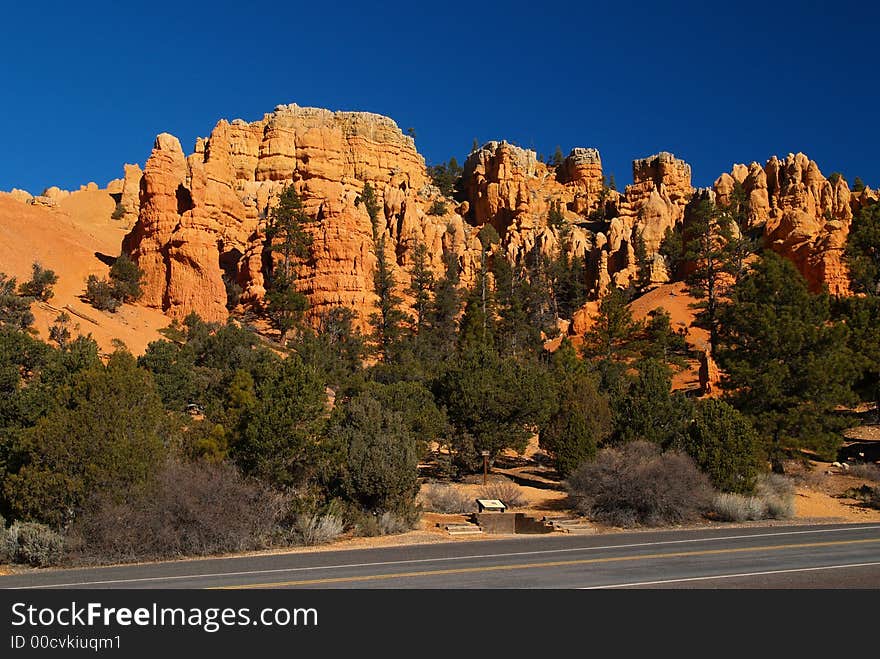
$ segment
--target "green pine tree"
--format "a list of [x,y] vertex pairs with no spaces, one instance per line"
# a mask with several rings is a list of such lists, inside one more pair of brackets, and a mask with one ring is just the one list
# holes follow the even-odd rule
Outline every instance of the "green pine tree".
[[462,303],[462,297],[459,290],[460,278],[460,271],[458,257],[454,252],[450,252],[445,255],[446,268],[444,276],[440,278],[435,287],[434,298],[428,308],[426,317],[427,339],[431,356],[430,362],[437,364],[441,363],[453,353],[457,338],[457,323]]
[[634,354],[633,349],[641,324],[633,320],[624,292],[612,286],[602,298],[591,329],[585,334],[582,350],[584,356],[614,362],[621,362]]
[[265,225],[267,248],[271,256],[267,280],[266,311],[274,327],[280,332],[282,340],[286,340],[290,331],[301,326],[304,315],[308,308],[308,299],[296,288],[297,265],[309,257],[312,240],[305,227],[311,222],[294,185],[290,184],[284,188],[277,204],[270,212]]
[[612,415],[607,397],[600,392],[595,378],[584,373],[575,372],[569,375],[560,383],[555,410],[540,430],[539,442],[541,447],[552,457],[556,468],[561,477],[565,478],[582,463],[595,457],[599,445],[608,438],[612,429]]
[[18,285],[15,277],[8,277],[0,271],[0,327],[7,327],[20,330],[24,330],[34,323],[34,316],[30,309],[33,298],[21,296],[18,292]]
[[671,372],[667,365],[656,359],[646,359],[638,363],[638,375],[622,397],[618,397],[615,407],[615,440],[620,441],[646,440],[657,444],[665,449],[670,447],[682,437],[691,415],[690,402],[681,394],[671,392]]
[[847,240],[845,255],[853,287],[858,292],[876,296],[880,296],[880,203],[875,203],[862,209],[855,215]]
[[419,243],[413,248],[412,257],[412,265],[410,271],[410,291],[413,297],[413,310],[415,314],[415,334],[417,341],[423,332],[426,323],[431,301],[431,293],[434,287],[434,278],[433,273],[429,266],[427,248],[424,243]]
[[695,402],[692,419],[677,446],[690,455],[699,467],[710,479],[714,487],[724,492],[734,492],[747,495],[753,492],[757,475],[761,470],[761,449],[760,438],[748,418],[726,402],[716,399],[709,398]]
[[686,279],[689,293],[698,299],[696,306],[699,310],[697,315],[698,323],[709,331],[709,344],[713,357],[717,349],[719,322],[718,314],[719,304],[727,295],[733,275],[730,251],[731,242],[738,232],[731,215],[719,208],[707,197],[693,199],[689,207],[691,211],[685,222],[683,258],[690,266]]
[[839,432],[845,423],[837,406],[854,401],[851,386],[856,374],[846,342],[847,330],[843,324],[831,320],[829,296],[811,294],[806,282],[791,262],[768,251],[732,290],[729,302],[724,302],[720,310],[718,362],[726,374],[722,382],[727,400],[750,418],[765,443],[766,454],[777,471],[781,471],[783,458],[802,449],[814,450],[822,457],[832,459],[841,440]]
[[54,294],[52,289],[58,278],[54,271],[43,268],[39,263],[35,262],[32,265],[32,275],[30,280],[19,285],[19,292],[22,296],[36,299],[45,302],[52,298]]
[[394,357],[394,351],[402,337],[403,325],[409,317],[400,309],[403,300],[396,292],[397,283],[393,271],[392,260],[387,251],[384,229],[381,225],[381,210],[378,199],[372,186],[368,180],[364,185],[359,201],[364,204],[371,221],[376,259],[376,269],[373,274],[374,291],[378,297],[377,310],[369,316],[369,322],[373,329],[373,341],[380,355],[387,361]]

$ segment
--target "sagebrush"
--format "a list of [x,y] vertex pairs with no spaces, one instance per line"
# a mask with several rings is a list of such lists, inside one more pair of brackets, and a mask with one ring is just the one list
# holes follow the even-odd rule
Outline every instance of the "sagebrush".
[[760,474],[757,479],[754,497],[735,493],[721,493],[715,497],[712,508],[718,518],[724,521],[737,522],[770,519],[787,519],[794,516],[794,485],[790,479],[777,474]]
[[526,506],[528,502],[520,487],[509,481],[504,480],[489,482],[479,490],[479,498],[486,499],[498,499],[509,508],[520,508]]
[[430,484],[424,488],[420,496],[421,503],[427,511],[446,514],[459,514],[473,512],[476,508],[474,498],[463,492],[451,484]]
[[14,522],[4,533],[4,540],[5,549],[1,552],[12,562],[30,565],[37,567],[45,567],[58,564],[62,558],[64,550],[64,538],[46,525],[32,522]]
[[849,474],[856,477],[876,482],[880,482],[880,465],[872,463],[855,463],[850,466],[849,470]]
[[293,540],[304,545],[314,545],[332,542],[342,534],[344,527],[342,519],[332,514],[312,514],[299,514],[295,519]]

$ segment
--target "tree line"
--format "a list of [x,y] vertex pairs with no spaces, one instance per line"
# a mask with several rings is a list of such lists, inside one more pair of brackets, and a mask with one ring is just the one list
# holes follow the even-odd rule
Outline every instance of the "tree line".
[[[564,337],[554,353],[543,347],[557,322],[585,302],[583,264],[561,252],[551,257],[534,254],[516,264],[496,257],[499,238],[489,226],[479,231],[483,251],[474,285],[462,288],[457,257],[449,253],[439,277],[429,269],[424,245],[413,248],[408,304],[398,294],[395,259],[387,252],[376,194],[368,184],[360,196],[374,227],[376,309],[362,334],[352,309],[327,309],[313,326],[304,321],[308,301],[296,289],[296,261],[308,251],[307,216],[291,187],[268,219],[267,245],[272,261],[265,312],[282,339],[273,345],[237,321],[206,323],[194,315],[172,326],[137,359],[121,347],[103,360],[93,339],[83,335],[46,345],[28,332],[27,299],[7,277],[0,278],[0,512],[6,519],[44,524],[87,551],[90,546],[109,552],[111,519],[150,519],[156,528],[181,506],[192,506],[193,552],[293,541],[289,530],[311,528],[331,520],[363,534],[410,527],[418,516],[419,465],[430,461],[451,479],[480,469],[483,450],[494,460],[505,450],[521,451],[535,434],[562,478],[594,460],[602,450],[641,441],[687,454],[719,490],[749,494],[761,473],[807,451],[833,459],[853,402],[877,399],[880,367],[877,205],[861,211],[854,221],[846,254],[861,296],[838,299],[811,292],[793,264],[754,244],[737,269],[738,250],[724,218],[733,212],[696,201],[707,227],[695,222],[685,243],[691,289],[704,291],[700,322],[710,328],[714,352],[725,375],[721,398],[698,399],[672,388],[673,375],[695,357],[662,308],[640,322],[632,318],[627,292],[613,288],[602,297],[589,331],[581,337]],[[221,468],[234,498],[272,502],[257,521],[242,509],[235,541],[217,532],[216,490]],[[169,489],[170,474],[189,473],[178,491]],[[117,555],[134,549],[112,545]]]

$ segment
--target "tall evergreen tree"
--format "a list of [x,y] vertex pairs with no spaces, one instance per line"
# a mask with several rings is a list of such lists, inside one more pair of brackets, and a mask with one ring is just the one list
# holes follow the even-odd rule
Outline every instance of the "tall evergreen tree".
[[583,258],[577,255],[570,257],[567,249],[561,248],[548,267],[548,274],[550,281],[554,308],[556,317],[570,319],[574,313],[587,302],[587,281],[586,264]]
[[720,302],[727,294],[732,277],[729,247],[733,238],[738,232],[730,214],[722,211],[707,197],[693,199],[690,205],[691,212],[686,220],[684,231],[684,260],[688,263],[689,271],[686,277],[689,292],[700,301],[696,305],[699,310],[697,319],[709,332],[710,349],[714,356],[718,342],[718,310]]
[[520,264],[512,265],[506,258],[498,258],[493,262],[493,271],[496,288],[497,313],[498,317],[497,329],[498,349],[515,357],[540,350],[542,329],[546,319],[540,315],[541,305],[547,305],[549,295],[545,292],[544,300],[539,300],[530,280],[528,270]]
[[680,439],[684,432],[690,417],[690,402],[681,394],[671,392],[671,373],[667,365],[656,359],[645,359],[638,363],[638,375],[623,396],[619,396],[614,409],[615,423],[615,440],[622,441],[647,440],[657,444],[667,449]]
[[87,499],[103,493],[118,499],[130,490],[148,485],[162,460],[165,416],[154,382],[149,373],[137,367],[134,359],[129,353],[115,352],[105,366],[99,364],[74,374],[70,386],[58,391],[56,404],[32,427],[20,434],[13,449],[8,472],[2,486],[3,507],[18,519],[40,521],[60,528],[70,523]]
[[582,463],[594,457],[600,444],[609,436],[612,429],[612,416],[607,397],[600,391],[594,377],[582,372],[576,372],[567,375],[560,383],[558,395],[555,399],[554,411],[540,429],[539,444],[553,458],[556,469],[562,477],[566,477]]
[[405,512],[411,509],[419,486],[417,445],[403,415],[385,406],[369,394],[363,393],[335,409],[327,434],[329,443],[340,453],[333,475],[334,487],[343,497],[370,511],[396,511]]
[[761,449],[759,437],[748,418],[726,402],[716,399],[708,398],[695,402],[692,420],[676,445],[690,455],[699,467],[719,490],[751,495],[758,474],[761,470]]
[[453,446],[456,452],[456,461],[464,467],[475,470],[482,464],[479,451],[488,450],[492,459],[506,447],[521,451],[526,447],[528,438],[545,419],[550,406],[553,389],[547,371],[536,364],[501,355],[490,346],[466,342],[461,351],[449,363],[448,367],[435,383],[435,394],[439,404],[445,407],[454,430]]
[[876,296],[880,296],[880,201],[860,210],[853,219],[852,225],[847,240],[845,254],[853,287],[858,292]]
[[265,224],[265,233],[269,255],[268,275],[267,280],[266,309],[274,327],[280,332],[282,340],[286,339],[289,332],[300,325],[304,314],[308,307],[307,298],[296,289],[296,269],[298,262],[308,258],[312,239],[305,227],[310,221],[294,185],[290,184],[282,191],[277,205],[270,212]]
[[848,331],[847,338],[852,357],[852,364],[856,371],[854,389],[862,400],[880,403],[880,329],[880,296],[869,295],[865,296],[856,295],[841,298],[836,301],[836,314],[846,325]]
[[726,374],[722,381],[726,399],[750,418],[766,444],[766,452],[776,471],[782,470],[782,459],[791,452],[802,449],[814,450],[826,458],[832,458],[841,440],[839,430],[846,424],[837,407],[853,401],[851,386],[855,373],[846,340],[847,330],[843,324],[831,321],[829,299],[826,294],[811,295],[806,282],[790,261],[768,251],[731,291],[730,299],[720,310],[718,362]]
[[584,335],[582,351],[587,358],[597,358],[611,362],[619,362],[633,355],[634,343],[641,328],[641,324],[633,320],[624,292],[613,286],[602,298],[591,329]]
[[448,163],[442,163],[428,167],[428,173],[431,178],[433,183],[445,197],[454,198],[460,190],[460,180],[463,172],[462,168],[458,163],[455,157],[451,157]]
[[451,355],[455,347],[457,336],[457,323],[462,303],[461,294],[459,290],[460,278],[460,269],[457,255],[453,252],[449,252],[445,256],[446,267],[444,276],[440,278],[435,287],[434,298],[428,309],[426,320],[428,343],[434,363],[439,363]]
[[415,314],[415,334],[418,342],[426,324],[431,300],[431,295],[434,285],[434,276],[428,264],[427,248],[424,243],[418,243],[412,251],[412,266],[410,270],[411,283],[410,288],[413,298],[413,310]]
[[677,224],[672,227],[667,227],[660,245],[659,252],[664,258],[668,272],[671,278],[676,279],[680,277],[684,259],[684,245],[681,224]]
[[669,366],[680,368],[686,367],[690,348],[689,347],[683,333],[673,330],[669,314],[663,307],[650,311],[644,324],[638,343],[638,351],[642,358],[653,358]]
[[291,345],[306,365],[315,368],[324,383],[337,389],[344,386],[361,371],[365,347],[364,337],[354,323],[357,315],[351,309],[343,307],[332,307],[319,315],[317,331],[306,327]]
[[637,270],[637,275],[635,285],[638,292],[645,292],[651,284],[652,278],[652,269],[653,261],[649,258],[645,241],[643,235],[643,231],[634,231],[633,244],[633,248]]
[[373,275],[374,291],[378,298],[378,310],[370,315],[369,321],[373,329],[373,340],[380,355],[386,360],[393,358],[393,352],[401,337],[403,324],[408,317],[401,309],[402,298],[396,293],[396,281],[391,260],[387,252],[384,229],[381,225],[381,208],[372,185],[367,180],[358,201],[363,203],[371,221],[376,259],[376,269]]
[[314,476],[320,461],[318,442],[325,412],[326,397],[323,384],[314,369],[304,365],[298,356],[293,355],[281,361],[273,372],[256,384],[254,391],[257,402],[243,406],[237,431],[238,439],[232,444],[230,452],[233,459],[244,472],[279,487],[293,487],[302,485]]

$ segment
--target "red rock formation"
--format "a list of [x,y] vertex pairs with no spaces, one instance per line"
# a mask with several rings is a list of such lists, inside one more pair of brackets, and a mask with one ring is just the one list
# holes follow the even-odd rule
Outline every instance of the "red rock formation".
[[126,228],[131,228],[138,219],[140,204],[140,187],[143,173],[140,167],[136,164],[124,164],[124,177],[121,190],[121,195],[119,204],[123,208],[124,212],[120,220]]
[[700,359],[698,373],[701,393],[704,395],[711,395],[717,392],[720,381],[720,370],[708,350],[700,354]]
[[187,174],[186,160],[178,140],[170,134],[164,133],[157,136],[152,153],[145,166],[140,196],[139,220],[123,242],[123,250],[128,253],[144,272],[142,304],[167,310],[166,298],[170,269],[166,259],[171,237],[178,223],[185,206],[191,207],[191,195],[185,185]]
[[[144,302],[179,318],[193,310],[209,320],[222,320],[227,316],[224,276],[241,286],[243,304],[260,304],[266,289],[263,277],[265,243],[261,223],[286,185],[296,186],[309,216],[313,244],[310,257],[298,267],[298,285],[309,298],[312,317],[337,304],[357,310],[363,325],[374,307],[372,276],[375,260],[370,219],[356,201],[366,181],[374,186],[384,212],[383,231],[394,255],[400,292],[405,293],[413,246],[425,243],[434,271],[443,272],[445,254],[456,254],[465,286],[473,280],[480,263],[479,227],[491,223],[503,239],[498,252],[517,262],[535,249],[549,255],[561,248],[586,259],[590,267],[587,287],[599,296],[611,285],[626,287],[638,276],[638,267],[648,267],[654,284],[669,280],[665,262],[658,252],[665,230],[684,221],[684,209],[693,192],[690,165],[666,152],[633,162],[633,183],[621,194],[605,187],[600,155],[595,149],[575,148],[558,169],[538,161],[535,153],[505,142],[489,142],[469,155],[464,166],[464,203],[447,201],[444,216],[427,213],[441,193],[428,183],[423,158],[391,119],[368,113],[340,112],[281,105],[258,121],[220,121],[207,139],[198,139],[194,152],[187,158],[173,136],[161,134],[141,176],[138,166],[126,166],[121,203],[137,220],[123,246],[147,273]],[[807,157],[799,154],[781,161],[773,157],[766,165],[736,165],[714,182],[716,202],[726,204],[739,185],[750,201],[750,225],[763,228],[769,245],[795,262],[815,288],[825,284],[835,293],[847,291],[847,274],[840,259],[854,208],[872,201],[876,192],[851,193],[843,179],[830,183]],[[552,207],[560,208],[567,238],[547,222]],[[636,241],[642,239],[648,262],[636,264]],[[52,203],[64,191],[52,191],[44,203]]]
[[570,209],[581,215],[588,216],[591,212],[596,211],[602,202],[602,193],[604,185],[604,179],[600,155],[597,149],[591,148],[575,148],[563,162],[560,172],[557,177],[559,181],[568,187],[576,189]]
[[731,176],[725,173],[714,183],[719,203],[726,204],[735,182],[740,183],[749,199],[751,227],[762,227],[766,244],[776,252],[792,260],[815,291],[826,285],[832,294],[848,294],[849,282],[843,255],[855,204],[845,179],[839,176],[833,183],[823,176],[817,164],[802,153],[788,155],[783,162],[773,155],[762,169],[756,162],[749,166],[735,165]]
[[254,123],[220,121],[208,139],[198,139],[194,153],[186,159],[175,137],[161,134],[144,170],[138,221],[123,246],[146,272],[144,302],[179,318],[193,311],[208,320],[222,320],[227,316],[224,274],[242,287],[244,302],[259,302],[265,291],[262,273],[263,245],[260,217],[264,217],[285,185],[295,184],[308,213],[315,221],[309,227],[314,239],[311,258],[300,267],[299,287],[309,296],[313,316],[330,306],[343,305],[360,310],[364,320],[373,308],[372,273],[374,262],[371,224],[363,208],[354,203],[366,180],[372,183],[381,197],[386,196],[386,229],[404,249],[417,239],[429,242],[438,265],[442,264],[443,232],[434,221],[425,221],[415,191],[426,183],[424,161],[416,151],[412,139],[403,135],[391,119],[367,113],[342,113],[284,105]]
[[505,142],[492,141],[468,156],[464,166],[464,185],[472,216],[472,222],[476,225],[491,224],[502,238],[506,236],[509,227],[519,229],[532,224],[530,220],[534,213],[528,182],[536,178],[538,163],[534,151],[523,149]]

